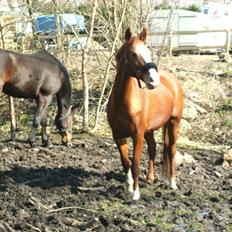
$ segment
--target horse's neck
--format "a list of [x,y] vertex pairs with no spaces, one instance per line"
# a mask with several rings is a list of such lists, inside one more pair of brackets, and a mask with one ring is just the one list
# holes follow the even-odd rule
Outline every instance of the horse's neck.
[[133,106],[135,102],[139,103],[140,101],[140,89],[138,83],[138,81],[133,77],[129,77],[125,71],[123,70],[118,70],[115,81],[114,90],[113,88],[114,94],[115,104],[117,104],[121,106],[123,105],[130,108],[135,106]]
[[71,85],[69,81],[69,79],[66,80],[65,79],[60,90],[57,95],[58,110],[57,115],[59,117],[63,117],[67,115],[69,113],[71,104]]

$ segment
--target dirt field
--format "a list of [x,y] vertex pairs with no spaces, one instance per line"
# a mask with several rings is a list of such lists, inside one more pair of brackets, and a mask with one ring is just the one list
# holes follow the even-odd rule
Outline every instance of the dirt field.
[[184,162],[177,167],[177,184],[180,190],[174,191],[170,189],[165,179],[161,174],[162,160],[162,143],[158,132],[156,136],[158,147],[155,169],[156,180],[153,186],[146,184],[147,163],[148,159],[145,144],[140,177],[141,199],[137,202],[133,202],[130,195],[126,191],[125,179],[118,152],[112,140],[107,123],[102,120],[98,131],[94,134],[83,134],[78,131],[80,119],[74,125],[74,138],[72,147],[66,147],[62,145],[55,129],[51,128],[52,148],[44,148],[40,146],[40,136],[37,137],[38,147],[31,148],[25,143],[31,118],[21,118],[19,122],[23,123],[18,134],[19,141],[9,143],[9,125],[6,119],[7,113],[5,103],[0,103],[0,122],[0,231],[8,232],[17,231],[42,231],[46,232],[55,231],[147,231],[174,231],[187,232],[232,231],[232,172],[231,161],[225,158],[232,145],[232,105],[231,101],[232,93],[232,85],[231,81],[232,65],[225,63],[219,62],[217,56],[185,56],[162,58],[160,65],[175,73],[182,82],[185,90],[186,102],[184,117],[181,127],[181,132],[178,147],[179,154],[191,156],[193,162]]

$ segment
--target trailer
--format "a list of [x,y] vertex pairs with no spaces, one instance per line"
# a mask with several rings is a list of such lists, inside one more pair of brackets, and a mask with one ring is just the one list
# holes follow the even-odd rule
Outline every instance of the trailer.
[[[170,47],[170,38],[173,51],[192,51],[196,50],[207,51],[220,51],[224,48],[228,38],[228,31],[232,29],[232,25],[231,20],[226,20],[223,18],[214,18],[208,15],[201,13],[178,9],[172,10],[156,10],[152,15],[149,21],[149,29],[150,33],[149,40],[149,46],[155,49],[162,47]],[[231,40],[231,36],[229,39]]]
[[60,22],[60,28],[62,33],[66,34],[79,33],[85,33],[86,31],[84,17],[83,15],[71,14],[62,14],[56,15],[52,14],[50,15],[45,15],[37,16],[35,19],[35,32],[39,34],[56,34],[58,29],[57,26]]

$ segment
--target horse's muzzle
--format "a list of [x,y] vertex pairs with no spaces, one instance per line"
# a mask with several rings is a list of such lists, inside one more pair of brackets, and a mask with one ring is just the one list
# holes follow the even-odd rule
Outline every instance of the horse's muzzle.
[[66,145],[71,142],[72,138],[72,134],[70,132],[66,131],[61,133],[62,137],[62,143]]
[[151,90],[155,88],[156,86],[150,83],[148,83],[147,86],[147,88]]

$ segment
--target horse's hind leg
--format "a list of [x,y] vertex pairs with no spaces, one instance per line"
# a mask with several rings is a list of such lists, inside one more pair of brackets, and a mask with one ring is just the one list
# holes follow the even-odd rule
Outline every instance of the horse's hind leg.
[[153,132],[149,132],[145,134],[145,139],[147,143],[148,147],[149,161],[149,166],[147,178],[147,182],[150,184],[152,184],[153,183],[155,178],[154,175],[154,164],[156,153],[156,143],[154,137]]
[[175,119],[171,119],[173,120],[168,121],[164,128],[164,148],[163,155],[164,159],[163,164],[163,171],[166,170],[167,175],[170,181],[170,182],[172,189],[178,189],[177,185],[176,184],[175,163],[176,147],[176,143],[178,135],[178,128],[179,122]]
[[131,162],[128,156],[128,147],[126,141],[126,139],[120,139],[114,138],[116,144],[120,154],[122,164],[125,172],[127,176],[128,191],[132,193],[133,193],[133,183],[134,183],[131,171]]

